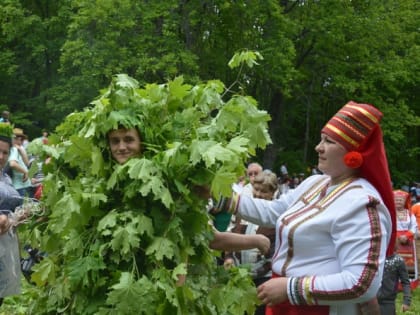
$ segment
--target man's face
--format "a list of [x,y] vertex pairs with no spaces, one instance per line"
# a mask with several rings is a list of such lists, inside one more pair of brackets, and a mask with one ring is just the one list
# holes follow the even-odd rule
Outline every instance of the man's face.
[[4,141],[0,141],[0,168],[3,168],[6,164],[8,160],[10,152],[10,144]]
[[13,139],[13,142],[14,144],[19,146],[22,145],[23,141],[23,137],[19,136],[15,136]]
[[134,128],[131,129],[119,129],[111,131],[108,135],[108,139],[110,147],[112,157],[120,164],[124,164],[127,160],[133,157],[140,156],[141,150],[141,142],[139,132]]
[[262,172],[262,168],[259,166],[255,164],[251,164],[253,165],[249,165],[247,169],[247,175],[251,184],[254,184],[254,180],[256,176]]

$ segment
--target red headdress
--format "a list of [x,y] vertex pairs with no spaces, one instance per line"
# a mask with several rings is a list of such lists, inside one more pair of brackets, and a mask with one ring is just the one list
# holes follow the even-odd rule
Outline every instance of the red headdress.
[[409,210],[410,212],[411,210],[411,200],[410,195],[409,193],[402,190],[395,190],[394,193],[394,199],[400,198],[404,200],[404,208]]
[[393,254],[396,234],[396,227],[395,206],[388,164],[382,137],[382,131],[379,123],[383,115],[380,111],[373,106],[368,104],[361,104],[350,101],[336,113],[324,127],[321,132],[326,134],[339,143],[348,151],[344,158],[344,163],[349,167],[359,169],[359,175],[369,181],[377,190],[381,196],[390,214],[392,221],[392,230],[391,239],[387,251],[387,255]]

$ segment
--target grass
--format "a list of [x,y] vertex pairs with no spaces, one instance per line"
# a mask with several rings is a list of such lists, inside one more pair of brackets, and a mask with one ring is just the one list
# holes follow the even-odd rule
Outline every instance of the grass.
[[413,290],[412,293],[411,305],[409,311],[403,313],[401,310],[402,300],[402,293],[399,293],[397,297],[396,304],[397,315],[420,315],[420,286]]

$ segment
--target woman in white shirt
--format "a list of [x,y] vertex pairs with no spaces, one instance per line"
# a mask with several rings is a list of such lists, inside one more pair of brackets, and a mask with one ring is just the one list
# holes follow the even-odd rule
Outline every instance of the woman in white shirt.
[[315,148],[319,155],[318,168],[325,175],[313,175],[306,179],[295,189],[273,201],[252,198],[235,193],[228,208],[247,220],[263,226],[275,226],[277,231],[276,236],[276,249],[272,262],[273,278],[258,287],[258,298],[269,307],[266,314],[282,315],[327,314],[352,315],[363,313],[372,315],[379,311],[375,296],[380,286],[386,252],[392,253],[395,240],[395,209],[392,194],[391,182],[379,122],[383,114],[371,105],[349,102],[331,118],[321,131],[321,141]]

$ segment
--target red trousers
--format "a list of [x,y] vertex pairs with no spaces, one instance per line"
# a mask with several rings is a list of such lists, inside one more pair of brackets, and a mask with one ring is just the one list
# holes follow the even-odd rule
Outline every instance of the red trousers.
[[284,302],[270,307],[266,305],[266,311],[265,315],[309,315],[307,314],[314,315],[329,315],[329,306],[302,306],[292,305],[288,302]]

